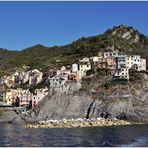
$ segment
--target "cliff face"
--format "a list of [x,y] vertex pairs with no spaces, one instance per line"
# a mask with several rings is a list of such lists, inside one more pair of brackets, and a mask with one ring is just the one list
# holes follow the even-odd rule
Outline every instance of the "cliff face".
[[[69,93],[67,94],[59,92],[55,92],[49,96],[46,97],[35,109],[35,116],[36,116],[42,119],[60,119],[67,118],[65,119],[76,118],[87,118],[106,117],[110,117],[122,119],[126,119],[131,121],[148,122],[148,75],[146,74],[142,74],[141,77],[141,81],[136,82],[122,83],[124,84],[119,83],[115,83],[107,87],[107,88],[102,85],[96,81],[91,81],[88,85],[90,92],[87,92],[83,90],[78,91],[78,90],[73,93]],[[92,93],[91,94],[91,89],[96,90]]]
[[22,119],[20,115],[19,110],[20,110],[22,109],[12,108],[6,107],[8,108],[3,108],[1,113],[0,116],[0,123],[5,123],[20,124],[24,124],[25,123],[23,119]]

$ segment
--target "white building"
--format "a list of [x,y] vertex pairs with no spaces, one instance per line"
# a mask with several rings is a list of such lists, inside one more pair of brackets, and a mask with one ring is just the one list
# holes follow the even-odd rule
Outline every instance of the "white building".
[[118,52],[104,52],[103,56],[104,58],[113,57],[117,57],[118,56]]
[[77,72],[79,69],[78,64],[72,64],[72,72]]
[[136,70],[139,70],[140,68],[141,61],[139,60],[141,59],[140,56],[141,55],[131,55],[133,56],[128,56],[126,59],[126,67],[130,69],[133,68]]
[[86,71],[90,70],[91,68],[91,64],[89,58],[84,58],[81,60],[79,60],[79,70],[83,72],[83,75],[86,75]]
[[50,88],[54,88],[63,86],[66,82],[67,80],[59,76],[53,76],[55,77],[48,78],[49,86]]
[[129,69],[127,68],[120,68],[122,69],[118,69],[113,75],[114,78],[125,79],[129,80]]
[[96,56],[92,57],[90,57],[90,60],[95,63],[95,62],[99,62],[100,57]]
[[17,89],[17,96],[19,97],[20,101],[20,106],[28,106],[30,101],[32,100],[32,95],[30,91],[28,90],[30,89],[24,89],[26,90],[22,89]]

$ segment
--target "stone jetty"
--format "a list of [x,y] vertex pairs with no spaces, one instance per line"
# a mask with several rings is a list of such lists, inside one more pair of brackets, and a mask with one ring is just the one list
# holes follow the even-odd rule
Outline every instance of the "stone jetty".
[[102,118],[86,119],[79,118],[77,119],[70,119],[56,120],[40,121],[38,123],[34,124],[26,124],[25,127],[28,128],[66,128],[83,127],[90,127],[101,126],[99,127],[104,126],[108,126],[125,125],[130,125],[133,123],[124,120],[120,120],[115,118],[107,119]]

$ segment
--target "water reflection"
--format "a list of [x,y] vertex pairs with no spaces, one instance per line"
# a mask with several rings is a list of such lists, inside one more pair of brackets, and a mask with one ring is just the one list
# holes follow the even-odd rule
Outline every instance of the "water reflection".
[[[50,146],[101,146],[108,146],[103,144],[108,142],[109,146],[114,146],[127,145],[135,141],[138,137],[148,137],[148,130],[147,125],[129,126],[125,126],[111,127],[103,128],[105,127],[84,128],[63,129],[29,129],[20,127],[16,125],[6,124],[1,124],[0,127],[0,146],[14,146],[12,147],[19,146],[27,146],[25,147],[34,146],[45,146],[43,147]],[[143,146],[147,146],[148,144],[148,139],[146,138],[141,142],[144,142],[140,145]]]

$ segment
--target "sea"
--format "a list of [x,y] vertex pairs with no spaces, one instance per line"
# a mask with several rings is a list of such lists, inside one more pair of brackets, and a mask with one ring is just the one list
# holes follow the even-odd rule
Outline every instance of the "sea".
[[0,147],[108,147],[112,146],[123,147],[144,147],[148,146],[148,125],[133,125],[123,126],[101,127],[89,127],[81,128],[61,129],[59,128],[55,129],[39,128],[37,129],[25,128],[21,126],[17,125],[9,124],[0,124]]

